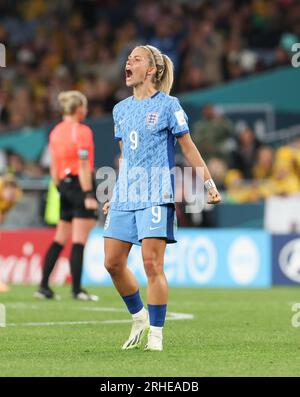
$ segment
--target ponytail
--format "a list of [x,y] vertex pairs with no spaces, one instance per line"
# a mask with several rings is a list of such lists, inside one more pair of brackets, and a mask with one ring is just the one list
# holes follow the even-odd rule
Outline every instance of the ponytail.
[[140,47],[145,49],[148,51],[150,64],[156,67],[157,71],[154,77],[153,82],[157,90],[161,91],[167,94],[169,94],[171,90],[173,84],[174,78],[174,68],[172,60],[166,55],[161,53],[159,49],[153,46],[145,45]]
[[157,89],[168,94],[170,93],[173,84],[174,78],[174,68],[173,63],[170,58],[167,55],[163,54],[162,55],[164,62],[164,70],[160,79],[157,83]]

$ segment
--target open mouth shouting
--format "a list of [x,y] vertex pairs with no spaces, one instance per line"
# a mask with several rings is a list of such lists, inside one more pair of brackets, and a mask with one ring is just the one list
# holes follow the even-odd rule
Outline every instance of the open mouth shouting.
[[130,67],[131,66],[126,66],[125,71],[126,82],[130,82],[132,79],[133,73]]

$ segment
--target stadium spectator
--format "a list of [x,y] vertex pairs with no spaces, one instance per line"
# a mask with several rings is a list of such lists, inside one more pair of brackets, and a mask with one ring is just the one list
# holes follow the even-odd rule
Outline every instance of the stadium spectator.
[[[299,155],[298,147],[297,149],[293,144],[291,145],[283,146],[276,151],[275,156],[272,179],[272,193],[275,195],[279,195],[286,196],[294,194],[300,192],[300,185],[299,170],[297,166],[297,158]],[[299,140],[297,138],[296,142]]]
[[207,164],[210,170],[212,177],[217,185],[218,185],[221,191],[225,189],[225,183],[224,185],[226,175],[228,168],[226,162],[221,158],[213,157],[215,158],[210,158],[207,162]]
[[274,156],[272,148],[271,148],[267,146],[263,146],[258,149],[257,154],[257,155],[253,169],[253,176],[255,180],[264,180],[269,178],[272,176],[273,164]]
[[[185,61],[183,71],[183,76],[189,76],[189,71],[199,70],[203,76],[203,81],[202,85],[206,84],[207,85],[217,84],[223,80],[222,62],[223,50],[223,42],[221,34],[215,30],[214,25],[211,20],[205,20],[199,23],[195,23],[189,34],[187,41],[187,49],[185,55]],[[183,84],[181,85],[182,90],[190,89],[190,87]],[[201,86],[196,86],[193,88],[198,88]]]
[[279,147],[274,153],[271,147],[263,146],[258,149],[255,163],[253,167],[253,180],[245,180],[243,173],[240,169],[230,169],[227,173],[225,179],[225,183],[227,190],[227,199],[232,202],[242,203],[245,202],[251,202],[265,199],[271,196],[289,196],[300,192],[300,138],[298,137],[288,145]]
[[255,202],[260,199],[260,195],[259,191],[256,186],[251,183],[247,183],[244,179],[242,174],[240,170],[236,169],[232,169],[227,172],[225,179],[225,184],[227,192],[226,198],[228,202],[235,203],[244,203]]
[[192,127],[192,137],[195,144],[206,160],[213,157],[217,157],[227,159],[229,153],[230,141],[234,139],[235,134],[233,124],[223,115],[219,114],[215,107],[211,104],[207,104],[203,107],[201,120],[195,123]]
[[230,168],[236,169],[240,171],[244,179],[253,179],[253,169],[257,155],[260,144],[256,137],[254,132],[250,127],[246,127],[239,133],[238,140],[238,144],[236,149],[231,152],[231,157]]
[[22,156],[12,150],[7,150],[7,167],[6,172],[18,178],[22,178],[25,174],[26,170],[26,165],[25,161],[22,157]]
[[21,189],[14,177],[9,175],[4,176],[0,177],[0,224],[4,222],[5,217],[7,213],[20,199],[22,195]]

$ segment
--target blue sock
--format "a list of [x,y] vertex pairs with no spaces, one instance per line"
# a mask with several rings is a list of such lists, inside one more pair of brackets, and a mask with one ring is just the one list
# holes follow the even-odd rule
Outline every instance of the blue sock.
[[143,303],[140,296],[139,290],[137,290],[137,292],[131,295],[127,296],[123,296],[122,298],[124,301],[128,309],[131,314],[135,314],[139,312],[143,307]]
[[165,318],[166,316],[167,306],[166,304],[160,305],[154,305],[148,304],[149,317],[150,323],[151,326],[162,327],[164,326]]

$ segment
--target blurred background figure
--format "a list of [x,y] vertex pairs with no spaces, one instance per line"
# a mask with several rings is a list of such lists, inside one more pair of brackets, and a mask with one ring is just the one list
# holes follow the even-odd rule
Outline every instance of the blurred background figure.
[[257,155],[260,144],[255,135],[254,131],[250,128],[246,127],[239,133],[237,141],[237,147],[230,154],[231,157],[230,162],[230,168],[238,169],[241,173],[245,179],[253,179],[253,168],[256,162]]
[[272,175],[274,157],[274,153],[273,149],[267,146],[260,146],[257,151],[255,160],[254,165],[252,169],[253,176],[255,180],[265,180],[271,177]]
[[0,176],[0,224],[4,222],[5,216],[9,210],[13,208],[20,199],[21,199],[22,193],[21,189],[16,180],[13,176],[9,175]]
[[78,91],[66,91],[59,94],[58,101],[61,108],[63,119],[51,132],[50,137],[51,167],[51,177],[60,194],[60,215],[54,238],[45,256],[42,277],[38,291],[33,295],[40,299],[51,299],[58,298],[49,285],[49,279],[59,256],[65,245],[71,240],[72,244],[70,263],[72,278],[72,297],[76,299],[97,301],[98,297],[89,293],[81,287],[84,249],[90,232],[96,223],[98,204],[96,197],[94,178],[94,149],[93,134],[90,128],[82,123],[86,117],[88,110],[87,98]]
[[297,140],[292,141],[290,145],[283,146],[276,151],[275,155],[272,178],[273,186],[273,194],[275,195],[286,196],[295,194],[300,191],[299,156],[299,138],[295,139]]
[[[9,210],[13,208],[20,199],[22,195],[21,189],[14,177],[9,175],[0,176],[0,227],[4,221],[5,217]],[[0,292],[6,292],[9,290],[8,286],[0,280]]]
[[252,0],[240,2],[229,0],[222,2],[199,1],[195,2],[144,0],[93,2],[65,1],[28,0],[23,2],[2,2],[0,20],[0,42],[7,44],[8,67],[1,73],[0,86],[0,132],[28,126],[38,126],[59,116],[55,99],[59,92],[70,88],[79,89],[86,95],[90,103],[90,116],[100,116],[110,113],[115,103],[128,95],[128,90],[122,85],[121,70],[129,51],[138,44],[148,42],[158,47],[172,59],[178,79],[173,94],[213,86],[259,73],[272,68],[281,67],[289,64],[292,44],[299,40],[300,31],[298,19],[299,5],[294,1],[262,1]]
[[235,133],[234,126],[228,118],[218,112],[215,106],[211,104],[206,104],[202,109],[200,120],[195,123],[192,128],[192,137],[195,144],[200,152],[206,159],[215,158],[222,158],[226,161],[228,159],[230,146],[235,137]]

